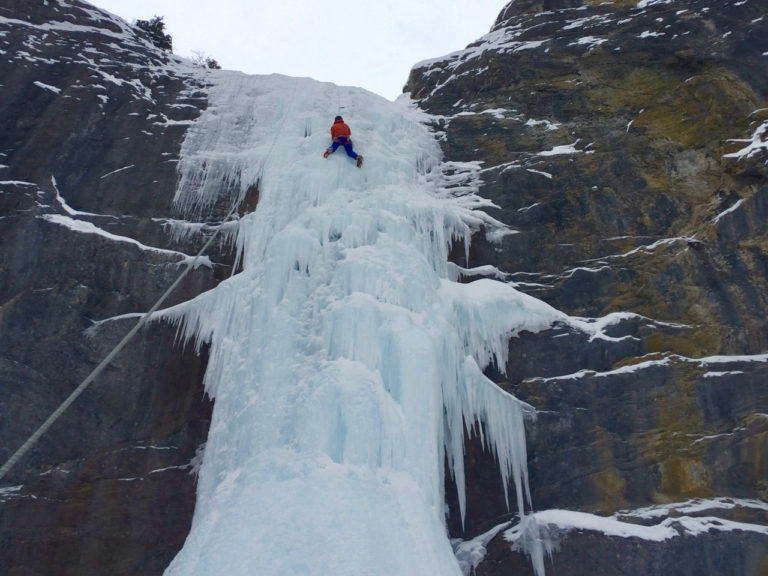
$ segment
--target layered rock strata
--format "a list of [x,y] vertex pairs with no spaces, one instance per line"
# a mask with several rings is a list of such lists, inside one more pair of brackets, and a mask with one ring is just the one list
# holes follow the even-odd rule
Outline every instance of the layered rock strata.
[[[172,205],[177,180],[176,165],[185,131],[206,105],[203,75],[179,73],[185,65],[154,46],[126,23],[79,0],[39,2],[7,0],[0,7],[0,251],[0,459],[4,462],[77,386],[174,281],[200,247],[212,226],[179,223]],[[195,454],[206,438],[210,408],[201,385],[206,360],[176,343],[173,329],[154,323],[143,330],[5,478],[0,493],[0,571],[4,574],[160,574],[184,541],[192,515],[195,487],[192,472]],[[230,270],[227,247],[213,249],[170,297],[167,304],[182,301],[212,286]],[[205,215],[214,225],[217,213]]]
[[[611,340],[589,341],[564,329],[512,339],[506,372],[513,377],[497,381],[537,408],[539,418],[529,424],[529,463],[534,510],[567,509],[606,517],[652,505],[729,498],[739,512],[726,515],[705,504],[695,517],[711,515],[724,521],[696,536],[680,522],[677,539],[661,544],[637,537],[622,538],[541,519],[542,529],[557,532],[552,574],[626,574],[763,574],[768,553],[766,524],[768,434],[766,369],[768,280],[766,230],[768,187],[768,86],[766,82],[768,20],[758,2],[717,3],[708,1],[646,0],[641,2],[515,1],[504,9],[489,33],[462,51],[416,65],[406,87],[422,108],[437,116],[448,161],[482,163],[482,195],[498,205],[491,213],[514,231],[498,246],[477,237],[467,266],[494,264],[522,289],[568,313],[611,324]],[[474,537],[505,519],[492,470],[478,445],[469,457],[476,460],[465,527],[454,521],[452,531],[462,538]],[[509,549],[516,536],[500,531],[476,574],[530,573]],[[733,516],[749,519],[744,532],[725,526]]]

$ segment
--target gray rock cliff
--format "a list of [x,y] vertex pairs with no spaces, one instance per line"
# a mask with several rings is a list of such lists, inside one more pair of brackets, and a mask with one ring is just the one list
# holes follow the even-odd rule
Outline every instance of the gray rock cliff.
[[[483,163],[481,195],[497,204],[490,213],[514,230],[498,248],[477,237],[470,253],[470,266],[494,264],[522,289],[573,315],[611,320],[611,340],[589,341],[564,329],[512,339],[506,372],[512,377],[496,381],[536,407],[539,417],[528,426],[529,467],[534,510],[566,509],[648,525],[641,508],[669,506],[651,523],[675,525],[678,537],[662,544],[639,538],[612,537],[595,530],[542,521],[557,551],[545,562],[552,574],[765,574],[768,569],[767,519],[768,391],[766,376],[767,300],[765,202],[768,197],[768,131],[766,69],[768,19],[760,2],[654,1],[515,1],[502,10],[490,33],[462,51],[415,66],[407,88],[422,108],[439,117],[447,160]],[[451,527],[457,538],[472,538],[502,521],[504,504],[487,458],[476,446],[466,525]],[[533,573],[500,533],[492,541],[476,574]],[[711,528],[698,536],[685,529],[680,503],[700,502],[696,517],[713,517]],[[725,527],[735,518],[746,521],[744,532]]]
[[[514,0],[504,8],[488,34],[459,52],[419,64],[411,72],[407,89],[421,108],[431,113],[460,188],[462,162],[482,162],[481,195],[496,203],[490,213],[513,231],[497,245],[479,234],[470,247],[468,263],[457,246],[455,261],[465,267],[493,264],[517,287],[584,321],[603,324],[605,337],[592,339],[561,326],[511,339],[506,370],[490,371],[491,378],[537,409],[527,426],[534,532],[523,533],[516,510],[507,510],[495,462],[474,438],[467,447],[467,519],[452,514],[447,523],[461,558],[462,543],[479,542],[485,554],[470,561],[476,575],[533,574],[533,566],[517,544],[533,534],[549,546],[548,575],[763,575],[768,573],[768,251],[766,220],[768,213],[768,18],[760,1],[668,0]],[[186,131],[206,106],[205,75],[151,45],[139,30],[79,0],[5,0],[0,9],[0,460],[4,461],[101,360],[167,288],[229,210],[224,203],[212,207],[194,224],[179,221],[173,203],[181,145]],[[0,573],[11,575],[160,575],[184,541],[194,508],[194,461],[206,437],[211,408],[201,387],[206,358],[176,342],[172,327],[150,323],[0,485]],[[218,242],[167,302],[176,304],[210,288],[233,271],[230,246]],[[448,501],[456,511],[455,488],[447,487]]]
[[[0,5],[0,249],[0,458],[4,462],[101,360],[166,289],[200,247],[202,235],[182,235],[171,205],[177,178],[175,167],[185,130],[207,104],[199,82],[179,75],[168,56],[123,22],[83,2],[7,0]],[[4,480],[0,499],[0,572],[4,574],[160,574],[184,541],[194,504],[194,478],[189,465],[206,436],[210,409],[200,384],[206,360],[176,344],[172,328],[153,324],[143,330]],[[212,251],[213,259],[191,272],[167,303],[178,302],[214,285],[229,269],[228,253]]]

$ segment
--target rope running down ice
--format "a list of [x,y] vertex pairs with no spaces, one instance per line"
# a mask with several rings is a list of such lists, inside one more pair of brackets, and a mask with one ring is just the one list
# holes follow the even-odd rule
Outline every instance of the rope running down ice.
[[[228,213],[201,249],[175,281],[148,311],[144,313],[136,324],[115,347],[59,406],[45,421],[0,468],[0,481],[9,471],[16,464],[67,409],[88,387],[93,381],[146,323],[153,314],[186,276],[219,234],[239,205],[242,198],[238,198]],[[277,138],[276,137],[262,164],[262,172],[274,149]],[[291,102],[295,95],[298,78],[294,84]],[[287,115],[286,111],[280,125],[281,130]]]
[[186,268],[166,291],[148,311],[144,313],[136,324],[101,362],[24,443],[8,460],[0,469],[0,481],[8,472],[26,453],[64,412],[88,387],[92,382],[147,322],[152,314],[156,311],[196,264],[199,259],[219,234],[225,224],[234,213],[240,203],[235,202],[231,210],[198,253],[188,264]]

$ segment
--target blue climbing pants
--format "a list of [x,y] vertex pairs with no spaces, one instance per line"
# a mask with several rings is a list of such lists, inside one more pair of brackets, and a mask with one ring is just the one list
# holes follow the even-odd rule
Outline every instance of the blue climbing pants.
[[352,141],[345,137],[341,137],[336,140],[334,140],[331,146],[332,153],[336,151],[340,145],[344,146],[347,155],[354,159],[358,158],[358,154],[353,150]]

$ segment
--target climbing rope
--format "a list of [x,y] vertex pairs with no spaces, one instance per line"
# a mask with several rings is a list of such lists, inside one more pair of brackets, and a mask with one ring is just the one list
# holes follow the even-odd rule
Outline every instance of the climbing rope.
[[0,468],[0,481],[8,472],[26,453],[79,396],[84,392],[93,381],[114,358],[130,341],[134,336],[147,322],[152,314],[156,311],[196,264],[199,259],[208,248],[221,231],[224,225],[234,213],[240,203],[235,202],[230,211],[208,240],[175,281],[148,311],[143,314],[136,324],[122,339],[114,348],[44,422]]
[[[342,111],[345,110],[346,106],[342,105],[341,96],[341,90],[340,86],[336,85],[337,107],[337,115],[342,115]],[[341,187],[342,167],[342,163],[336,161],[336,182],[335,189],[337,190]]]
[[[0,481],[8,472],[37,442],[40,438],[67,409],[88,387],[92,382],[148,321],[152,314],[156,311],[196,264],[199,259],[219,234],[223,227],[232,216],[242,200],[242,196],[236,200],[228,213],[205,244],[175,281],[148,311],[142,315],[136,324],[101,362],[22,445],[0,468]],[[296,78],[288,105],[285,110],[277,132],[281,132],[288,116],[288,110],[293,104],[300,79]],[[278,138],[275,137],[269,150],[263,161],[256,184],[261,181],[265,167],[273,152]]]

